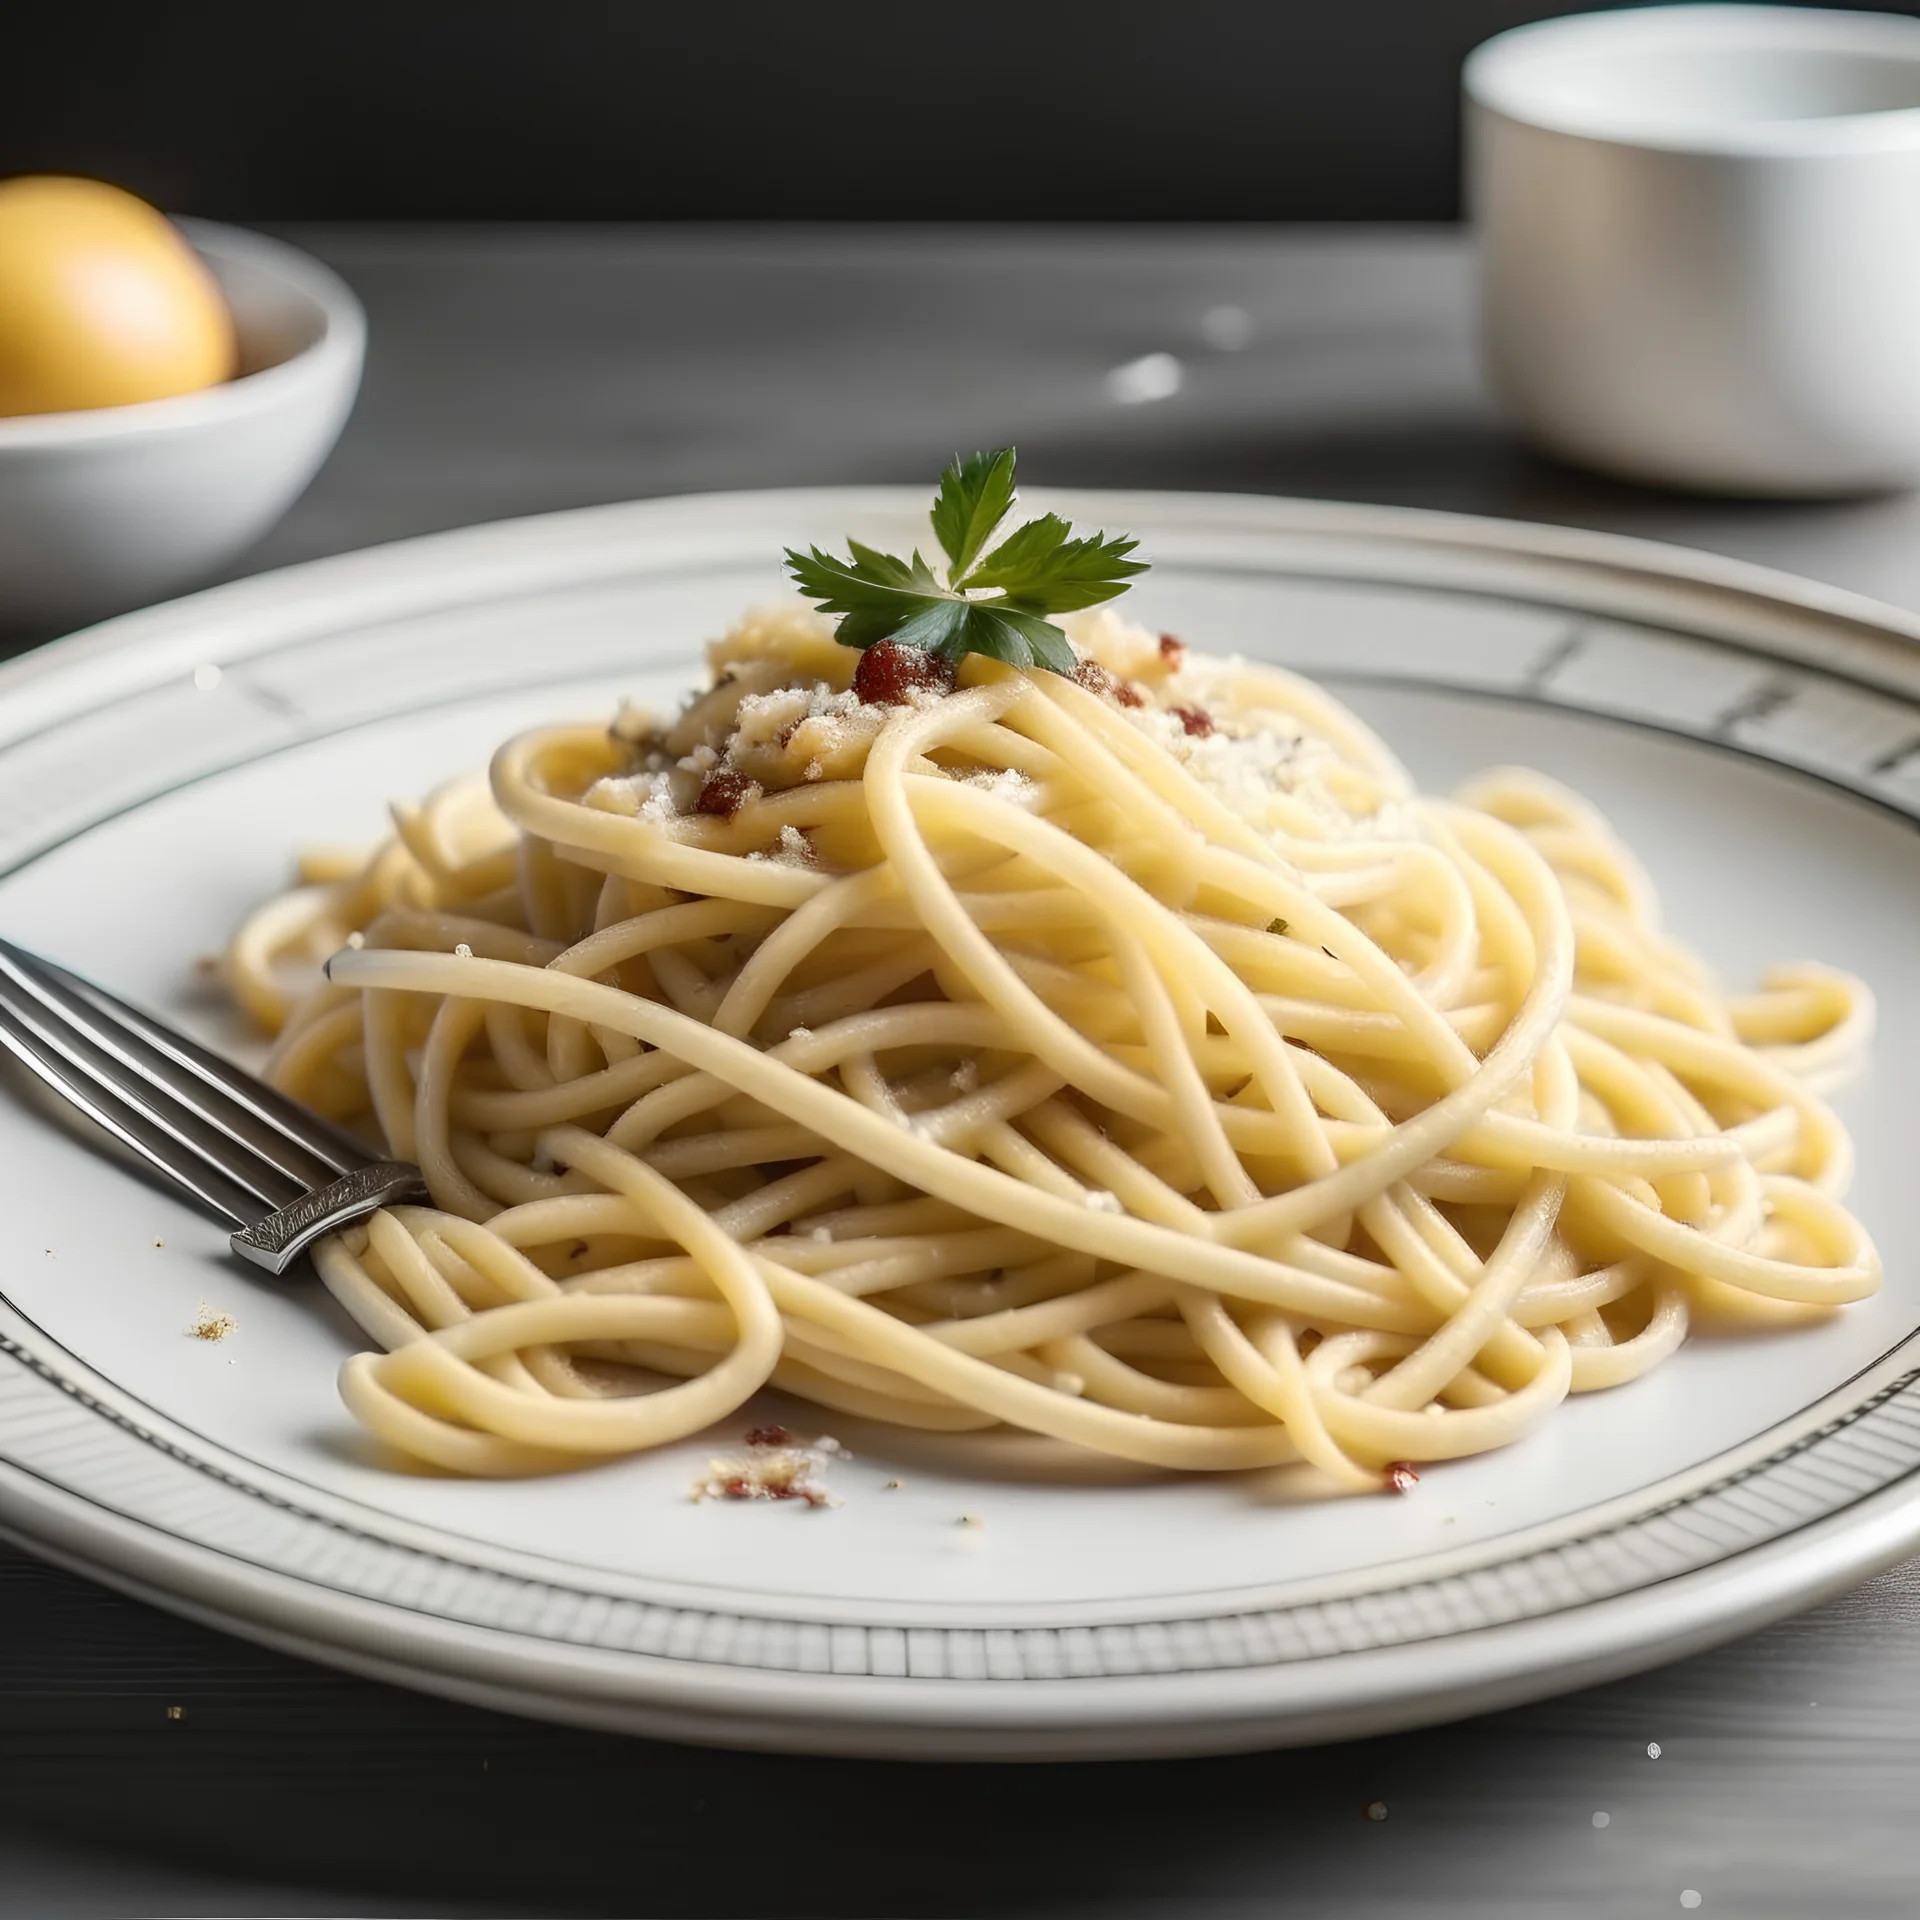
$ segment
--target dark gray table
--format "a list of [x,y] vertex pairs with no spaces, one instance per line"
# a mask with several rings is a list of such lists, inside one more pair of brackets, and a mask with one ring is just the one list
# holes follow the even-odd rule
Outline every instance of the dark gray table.
[[[1308,1752],[1178,1764],[1024,1770],[786,1761],[647,1746],[495,1717],[345,1678],[205,1632],[0,1550],[0,1915],[1260,1913],[1459,1916],[1888,1916],[1920,1906],[1920,1561],[1807,1618],[1643,1678],[1444,1729]],[[360,229],[295,235],[344,271],[369,305],[373,342],[362,402],[331,466],[247,570],[475,520],[675,490],[862,480],[925,481],[950,449],[1017,440],[1030,480],[1323,494],[1572,521],[1705,544],[1920,606],[1920,505],[1905,499],[1802,508],[1689,502],[1582,478],[1525,454],[1490,416],[1472,368],[1468,256],[1444,232],[661,232]],[[1111,370],[1156,352],[1182,362],[1179,390],[1153,402],[1118,399]],[[1244,348],[1208,346],[1204,314],[1230,306],[1251,317]]]

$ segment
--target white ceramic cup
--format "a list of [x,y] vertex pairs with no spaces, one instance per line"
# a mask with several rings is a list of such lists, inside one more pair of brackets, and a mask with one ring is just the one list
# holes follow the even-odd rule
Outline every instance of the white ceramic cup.
[[1703,491],[1806,496],[1875,490],[1920,481],[1920,21],[1900,16],[1749,5],[1685,5],[1566,17],[1512,30],[1480,46],[1466,62],[1468,196],[1482,248],[1482,341],[1491,385],[1546,450],[1578,463],[1637,480]]

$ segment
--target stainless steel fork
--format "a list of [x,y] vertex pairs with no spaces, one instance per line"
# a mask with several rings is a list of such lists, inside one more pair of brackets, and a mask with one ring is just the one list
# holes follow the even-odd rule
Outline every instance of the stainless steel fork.
[[382,1158],[350,1135],[187,1037],[52,963],[0,939],[0,1046],[89,1120],[233,1228],[229,1241],[236,1253],[276,1274],[284,1273],[315,1240],[392,1202],[427,1197],[418,1167]]

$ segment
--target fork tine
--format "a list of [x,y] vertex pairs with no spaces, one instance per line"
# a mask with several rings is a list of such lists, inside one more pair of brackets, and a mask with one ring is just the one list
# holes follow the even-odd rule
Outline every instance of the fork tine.
[[0,1005],[0,1046],[97,1126],[217,1214],[245,1226],[256,1211],[245,1194],[100,1084],[86,1077],[51,1047],[45,1045]]
[[0,972],[7,972],[53,1012],[103,1050],[205,1116],[229,1135],[307,1186],[321,1185],[378,1157],[358,1141],[265,1084],[85,980],[0,939]]
[[[307,1191],[312,1181],[281,1169],[139,1070],[100,1048],[43,999],[23,987],[15,970],[0,962],[0,1002],[15,1028],[32,1040],[35,1059],[43,1068],[49,1051],[70,1069],[59,1076],[63,1091],[70,1092],[74,1074],[110,1096],[119,1108],[128,1110],[231,1185],[257,1198],[268,1210],[276,1210]],[[169,1169],[177,1173],[177,1156],[169,1156]]]

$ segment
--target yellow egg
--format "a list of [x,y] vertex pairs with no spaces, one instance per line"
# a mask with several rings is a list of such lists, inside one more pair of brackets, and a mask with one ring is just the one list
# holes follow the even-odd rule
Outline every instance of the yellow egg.
[[34,414],[130,404],[192,392],[231,378],[237,365],[233,321],[217,283],[177,230],[156,210],[117,188],[84,179],[44,176],[0,181],[0,415]]

